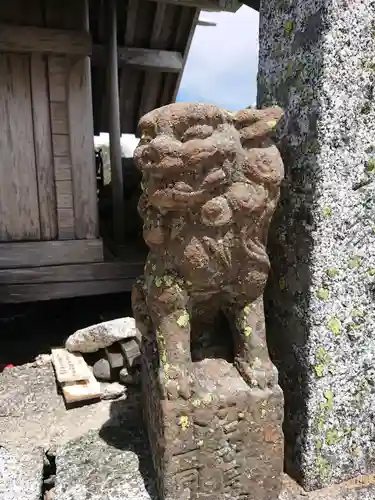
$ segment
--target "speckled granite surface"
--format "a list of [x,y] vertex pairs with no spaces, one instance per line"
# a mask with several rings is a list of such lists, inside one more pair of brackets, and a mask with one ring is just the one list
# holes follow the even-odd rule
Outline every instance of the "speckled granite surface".
[[43,457],[44,453],[42,449],[34,449],[27,453],[21,453],[16,449],[7,449],[0,446],[0,500],[40,500],[42,493],[43,469]]
[[286,170],[280,206],[274,221],[269,243],[273,272],[266,295],[267,327],[272,352],[279,369],[286,400],[285,434],[287,442],[287,470],[301,479],[306,488],[311,489],[342,481],[361,473],[375,472],[375,291],[375,110],[374,99],[375,71],[374,67],[375,45],[374,27],[375,3],[371,0],[265,0],[261,3],[260,36],[259,105],[280,104],[285,110],[285,119],[278,132]]

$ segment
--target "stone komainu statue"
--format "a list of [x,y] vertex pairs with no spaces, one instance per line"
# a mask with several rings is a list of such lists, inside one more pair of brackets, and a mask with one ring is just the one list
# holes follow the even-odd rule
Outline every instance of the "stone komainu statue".
[[[272,140],[272,133],[283,112],[278,107],[263,110],[247,109],[233,114],[214,105],[179,103],[157,109],[145,115],[140,122],[141,139],[133,157],[143,177],[139,211],[143,219],[143,236],[150,250],[143,277],[139,279],[133,289],[132,306],[137,325],[144,339],[145,366],[156,358],[155,376],[151,375],[151,367],[145,368],[144,388],[148,407],[153,399],[176,402],[157,411],[150,407],[147,415],[150,439],[159,479],[171,477],[185,467],[179,463],[168,467],[176,457],[167,459],[169,446],[175,450],[177,441],[187,439],[172,433],[174,418],[180,419],[195,414],[196,402],[207,401],[207,378],[222,379],[221,364],[211,364],[210,373],[195,360],[226,358],[234,365],[249,391],[258,391],[267,402],[277,383],[277,373],[269,357],[265,337],[262,295],[268,276],[270,265],[266,250],[268,228],[279,198],[279,187],[284,175],[282,159]],[[197,466],[197,484],[204,485],[204,470],[220,469],[220,463],[206,468],[213,451],[205,453],[203,444],[200,456],[205,465]],[[248,476],[246,460],[242,457],[242,474],[239,487],[258,495],[255,485],[245,486]],[[175,486],[158,488],[163,499],[169,490],[170,498],[198,498],[198,496],[178,496],[177,491],[181,486],[175,482]],[[225,471],[221,471],[213,498],[221,500],[225,490]],[[241,414],[252,414],[249,396],[243,399]],[[161,447],[157,429],[170,433]],[[206,412],[216,413],[212,392]],[[191,486],[188,491],[209,491],[210,486]],[[277,429],[282,415],[271,411]],[[279,455],[272,478],[278,476],[275,470],[283,465]],[[222,394],[217,399],[226,400],[229,406],[237,405]],[[278,448],[282,458],[282,441],[277,430]],[[248,448],[252,454],[257,447],[250,443]],[[281,408],[277,395],[273,407]],[[226,346],[223,338],[231,340]],[[229,494],[236,498],[232,488]]]

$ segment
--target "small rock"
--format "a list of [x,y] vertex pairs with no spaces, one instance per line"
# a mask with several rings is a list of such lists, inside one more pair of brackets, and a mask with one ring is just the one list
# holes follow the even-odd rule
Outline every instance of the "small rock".
[[141,354],[139,346],[136,340],[134,338],[120,342],[120,346],[129,367],[131,368],[139,365],[141,361]]
[[48,354],[41,354],[36,357],[33,363],[34,366],[39,367],[50,363],[52,358],[52,356]]
[[120,350],[120,346],[118,344],[114,344],[105,350],[105,354],[109,362],[112,369],[121,369],[125,364],[125,360],[123,354]]
[[102,394],[101,399],[105,400],[109,400],[116,399],[124,395],[126,391],[126,388],[121,384],[117,382],[116,382],[108,384],[109,383],[103,383],[101,384]]
[[93,368],[93,373],[96,379],[106,381],[110,381],[112,377],[111,368],[108,360],[104,358],[100,358],[94,365]]
[[131,338],[136,336],[137,332],[134,318],[130,317],[125,317],[93,325],[77,331],[68,338],[66,342],[66,349],[72,352],[90,353],[98,351],[100,349],[107,347],[120,340],[127,338]]
[[138,372],[133,374],[130,374],[126,368],[124,368],[120,371],[119,376],[120,382],[126,385],[139,385],[140,383],[140,375]]

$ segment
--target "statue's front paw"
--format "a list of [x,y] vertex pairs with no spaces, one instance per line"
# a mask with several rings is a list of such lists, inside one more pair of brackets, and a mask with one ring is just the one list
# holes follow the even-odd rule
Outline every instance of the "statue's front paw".
[[164,389],[164,396],[170,400],[175,400],[181,397],[185,400],[189,400],[193,392],[193,381],[187,370],[178,365],[166,364],[159,372],[159,377]]
[[236,359],[235,364],[239,372],[250,387],[263,389],[275,387],[278,383],[278,373],[276,367],[271,362],[263,361],[256,359],[251,363],[248,362],[241,359]]

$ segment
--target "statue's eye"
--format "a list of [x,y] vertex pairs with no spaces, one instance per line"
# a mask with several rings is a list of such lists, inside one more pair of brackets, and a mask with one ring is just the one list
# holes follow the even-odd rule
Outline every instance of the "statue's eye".
[[213,134],[213,127],[209,125],[196,125],[189,127],[183,134],[181,138],[181,142],[186,142],[193,139],[205,139],[209,137]]

